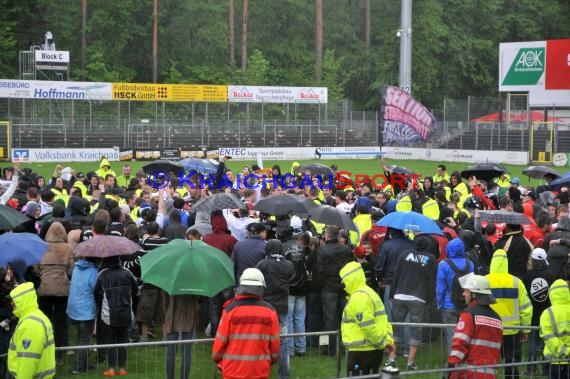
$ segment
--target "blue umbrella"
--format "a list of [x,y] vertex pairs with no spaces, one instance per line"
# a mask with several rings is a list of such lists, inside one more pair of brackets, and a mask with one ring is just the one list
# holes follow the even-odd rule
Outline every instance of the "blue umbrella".
[[566,172],[561,178],[553,180],[550,184],[550,189],[554,191],[558,191],[562,187],[567,186],[565,187],[570,187],[570,172]]
[[217,171],[217,166],[207,160],[200,159],[196,158],[186,158],[179,161],[179,163],[185,170],[190,171],[195,171],[199,173],[215,174]]
[[424,233],[443,235],[443,233],[436,223],[422,214],[411,211],[409,212],[394,212],[387,215],[375,224],[377,226],[383,226],[403,230],[407,230]]
[[29,266],[39,263],[47,250],[49,246],[38,235],[30,233],[10,233],[12,232],[0,235],[0,266],[6,267],[7,264],[16,260],[22,260]]

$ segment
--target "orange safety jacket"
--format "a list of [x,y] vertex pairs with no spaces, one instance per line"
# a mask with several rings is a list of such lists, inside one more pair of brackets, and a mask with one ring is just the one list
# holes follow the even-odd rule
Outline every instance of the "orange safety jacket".
[[212,359],[218,363],[218,367],[222,370],[223,378],[235,378],[254,379],[269,378],[271,365],[279,359],[280,343],[279,335],[280,331],[278,317],[274,308],[268,303],[253,295],[237,295],[234,299],[230,300],[224,305],[224,309],[214,342],[212,354]]

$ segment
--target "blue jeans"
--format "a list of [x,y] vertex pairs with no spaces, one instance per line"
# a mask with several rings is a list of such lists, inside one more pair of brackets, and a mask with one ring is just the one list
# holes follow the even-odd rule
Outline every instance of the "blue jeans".
[[[173,344],[167,346],[166,369],[167,379],[174,379],[175,375],[175,371],[176,353],[177,347],[181,347],[183,356],[181,361],[180,376],[181,379],[188,379],[189,375],[191,359],[191,344],[187,344],[179,345]],[[175,332],[166,334],[166,341],[187,340],[195,338],[195,332]]]
[[[442,323],[445,324],[456,324],[458,321],[458,314],[457,310],[440,310]],[[444,344],[447,356],[451,351],[452,341],[454,333],[454,327],[444,328],[443,333],[444,331]]]
[[[393,319],[394,322],[405,322],[407,316],[409,315],[411,323],[421,323],[426,322],[426,304],[419,301],[406,301],[395,299],[392,305]],[[420,327],[410,327],[410,332],[409,345],[416,346],[420,346],[422,341],[422,331]],[[397,327],[395,331],[394,340],[396,343],[400,343],[403,339],[402,333],[403,334],[402,327]]]
[[384,291],[384,299],[383,299],[385,311],[389,322],[393,322],[392,315],[392,307],[389,296],[391,286],[389,284],[385,286]]
[[[297,296],[289,295],[288,300],[288,306],[287,323],[288,333],[305,333],[306,300],[305,296]],[[289,338],[288,345],[288,352],[290,356],[294,355],[295,350],[299,353],[306,353],[306,337],[302,336],[302,337]]]
[[[279,367],[279,375],[280,379],[288,379],[290,374],[290,368],[289,359],[288,346],[287,342],[288,338],[280,337]],[[280,329],[280,335],[282,336],[287,333],[287,314],[278,314]]]

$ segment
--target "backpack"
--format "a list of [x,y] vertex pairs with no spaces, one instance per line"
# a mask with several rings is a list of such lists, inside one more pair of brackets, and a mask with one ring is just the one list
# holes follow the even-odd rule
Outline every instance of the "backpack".
[[459,282],[459,278],[469,273],[470,265],[471,261],[466,257],[466,265],[464,269],[460,270],[451,259],[447,258],[445,260],[454,272],[454,276],[452,282],[452,286],[450,296],[451,301],[458,310],[463,310],[466,306],[463,294],[464,291]]
[[476,245],[472,248],[465,251],[466,258],[470,260],[474,263],[474,272],[475,274],[484,276],[490,273],[489,267],[481,258],[480,250]]

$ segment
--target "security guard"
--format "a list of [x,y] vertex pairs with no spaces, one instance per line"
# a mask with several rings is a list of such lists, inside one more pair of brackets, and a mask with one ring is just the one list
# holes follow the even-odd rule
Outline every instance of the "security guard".
[[341,327],[341,331],[343,343],[348,349],[347,368],[347,376],[367,375],[379,372],[379,367],[382,361],[383,351],[390,353],[394,347],[392,326],[389,322],[381,299],[373,289],[367,286],[364,272],[359,262],[350,262],[341,269],[339,274],[346,291],[349,295],[348,300],[343,312]]
[[[504,326],[529,326],[531,323],[533,309],[525,287],[523,281],[512,275],[508,274],[508,260],[506,252],[501,249],[497,249],[493,255],[490,268],[490,274],[486,275],[489,280],[493,296],[496,298],[497,302],[490,307],[501,317]],[[521,330],[515,329],[503,329],[503,353],[505,363],[517,362],[521,362],[521,343],[527,341],[529,330],[523,330],[521,335]],[[505,367],[505,377],[508,378],[518,377],[517,367]]]
[[8,360],[8,371],[16,379],[47,378],[54,378],[56,370],[55,347],[52,325],[44,313],[38,308],[37,295],[32,282],[26,282],[13,289],[10,293],[10,297],[15,306],[13,312],[19,320],[9,345]]
[[558,279],[552,285],[549,292],[549,296],[552,306],[546,309],[542,314],[540,318],[540,334],[543,339],[545,344],[544,351],[544,357],[551,359],[549,378],[568,378],[570,374],[570,293],[568,283],[562,279]]

